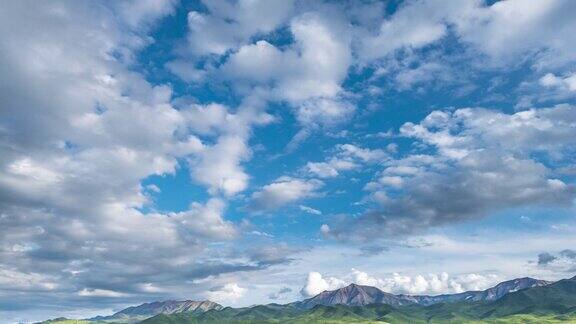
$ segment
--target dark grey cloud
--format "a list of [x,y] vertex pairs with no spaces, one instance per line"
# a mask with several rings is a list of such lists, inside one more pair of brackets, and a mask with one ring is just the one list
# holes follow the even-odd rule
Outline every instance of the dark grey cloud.
[[576,259],[576,251],[574,250],[569,249],[565,249],[560,252],[560,255],[563,257],[571,259]]
[[547,252],[546,252],[538,255],[538,265],[546,265],[552,262],[558,258]]
[[537,265],[543,269],[554,272],[561,273],[572,273],[576,271],[576,251],[570,249],[566,249],[559,252],[546,252],[540,253],[537,257]]

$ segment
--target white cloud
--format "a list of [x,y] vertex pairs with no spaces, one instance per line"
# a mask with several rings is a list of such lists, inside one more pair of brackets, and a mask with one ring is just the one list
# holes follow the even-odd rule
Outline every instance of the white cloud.
[[[321,129],[347,123],[356,113],[354,89],[343,85],[351,70],[405,49],[406,59],[393,77],[398,87],[408,89],[438,79],[447,80],[446,62],[437,59],[419,63],[418,49],[437,44],[450,33],[463,44],[473,63],[517,64],[532,63],[541,77],[538,84],[550,92],[575,92],[574,72],[566,68],[575,55],[573,1],[501,1],[489,6],[481,2],[409,1],[386,18],[381,4],[362,5],[306,3],[287,1],[204,1],[206,11],[188,13],[188,49],[178,46],[172,52],[179,56],[164,67],[189,82],[233,89],[222,96],[241,100],[237,107],[217,104],[178,104],[196,98],[175,99],[170,85],[149,83],[146,69],[155,65],[137,61],[141,50],[154,42],[152,28],[165,17],[174,14],[177,1],[70,2],[62,1],[39,2],[25,1],[3,2],[0,14],[0,95],[3,99],[0,114],[0,287],[17,303],[31,296],[45,300],[55,298],[64,305],[81,296],[107,298],[121,297],[140,298],[142,293],[159,293],[158,286],[171,293],[182,282],[217,274],[261,268],[286,260],[262,255],[262,261],[234,250],[234,262],[221,257],[228,243],[221,241],[213,255],[211,243],[237,237],[238,228],[225,217],[227,202],[249,188],[248,162],[253,153],[249,142],[255,128],[275,120],[264,111],[271,100],[288,103],[302,129],[294,139],[294,144]],[[509,113],[471,109],[432,113],[422,122],[403,126],[401,135],[415,140],[414,152],[394,161],[382,150],[347,144],[336,146],[334,156],[307,165],[308,173],[325,179],[361,167],[385,166],[367,187],[376,203],[392,209],[397,218],[381,213],[358,217],[360,226],[344,228],[374,238],[366,229],[382,234],[382,218],[394,233],[484,216],[484,212],[533,204],[571,205],[575,191],[560,163],[571,163],[576,115],[571,105]],[[159,188],[142,180],[175,173],[181,160],[189,163],[191,180],[207,188],[210,197],[178,213],[148,212]],[[253,194],[252,207],[267,211],[317,195],[323,183],[315,179],[280,178]],[[444,278],[443,274],[393,277],[388,282],[390,289],[413,291],[474,287],[482,278]],[[214,290],[214,294],[241,296],[244,289],[233,283]],[[338,225],[323,224],[319,231],[325,235],[340,235]],[[330,286],[339,280],[321,278],[313,286]],[[283,33],[291,33],[293,43],[281,44]],[[300,204],[300,210],[318,215],[320,211]],[[370,275],[358,275],[358,280],[377,280]],[[454,241],[443,248],[458,249]],[[266,232],[252,231],[253,235],[267,236]]]
[[350,273],[341,278],[333,277],[324,278],[319,272],[309,272],[306,282],[300,293],[305,297],[310,297],[318,294],[326,290],[333,290],[341,288],[349,284],[353,283],[361,285],[372,286],[393,294],[432,295],[482,290],[492,287],[499,282],[499,276],[492,274],[485,275],[473,273],[451,276],[447,273],[432,274],[408,276],[395,273],[382,278],[375,277],[356,269],[352,269]]
[[173,13],[177,2],[176,0],[133,0],[122,2],[117,4],[124,19],[131,27],[147,27],[142,25],[146,25],[156,21],[160,18]]
[[307,277],[306,282],[304,286],[301,290],[301,294],[305,297],[311,297],[316,295],[324,291],[329,290],[334,290],[345,286],[346,285],[345,281],[332,277],[324,278],[320,273],[316,272],[310,272]]
[[16,289],[22,291],[50,291],[55,289],[59,286],[54,278],[38,273],[25,273],[11,269],[7,269],[0,265],[0,289],[12,290]]
[[355,107],[351,104],[343,100],[336,100],[324,98],[316,98],[314,99],[307,100],[298,105],[296,112],[296,117],[301,124],[311,127],[312,126],[332,126],[343,122],[351,117],[355,111]]
[[111,290],[101,289],[93,289],[85,288],[79,291],[78,290],[78,295],[82,297],[110,297],[114,298],[125,297],[128,295],[123,293],[122,293]]
[[327,224],[322,224],[320,227],[320,233],[325,236],[329,235],[330,234],[330,230],[331,230],[329,225]]
[[219,135],[214,145],[200,148],[197,154],[190,157],[191,173],[193,179],[207,186],[211,195],[223,194],[227,196],[232,196],[246,189],[248,185],[249,177],[240,164],[249,159],[252,153],[247,143],[251,134],[252,126],[265,125],[275,120],[272,116],[263,111],[263,101],[256,95],[252,97],[246,97],[234,114],[228,113],[226,107],[216,104],[189,107],[184,113],[188,123],[188,127],[199,134],[208,135]]
[[189,210],[184,212],[170,214],[171,217],[181,225],[180,229],[186,232],[184,235],[186,236],[190,235],[193,239],[197,239],[198,236],[219,239],[229,239],[236,236],[237,232],[233,224],[223,219],[223,215],[226,206],[224,201],[216,198],[212,198],[204,205],[196,202],[192,203]]
[[341,156],[356,158],[360,160],[365,163],[377,163],[382,162],[387,158],[387,154],[383,150],[379,149],[370,149],[359,147],[355,145],[349,144],[338,145],[338,148],[341,152]]
[[201,135],[216,135],[223,131],[228,125],[232,119],[237,118],[228,112],[228,107],[224,106],[224,105],[212,103],[207,105],[192,105],[183,109],[182,113],[187,122],[187,126],[195,133]]
[[214,195],[220,192],[228,196],[230,196],[242,191],[247,188],[249,177],[240,165],[241,161],[247,160],[251,153],[243,138],[238,136],[222,136],[214,146],[204,149],[197,160],[195,158],[191,161],[192,169],[192,177],[199,182],[208,186],[210,193]]
[[277,92],[280,97],[295,102],[320,97],[330,98],[336,96],[341,90],[340,84],[346,76],[348,68],[351,62],[351,54],[346,33],[337,33],[342,31],[335,20],[329,21],[318,13],[307,13],[292,20],[290,27],[296,41],[297,60],[290,74],[280,77]]
[[202,55],[213,54],[221,55],[239,46],[255,34],[262,33],[269,33],[286,22],[290,15],[293,4],[292,0],[284,1],[279,0],[267,1],[243,1],[235,3],[220,1],[205,1],[205,5],[208,7],[209,13],[203,13],[192,11],[188,13],[189,39],[190,48],[196,54]]
[[250,208],[256,211],[264,211],[276,209],[287,204],[303,199],[312,197],[318,195],[317,190],[321,188],[324,184],[320,181],[315,179],[306,180],[288,177],[281,177],[274,182],[265,186],[259,191],[255,192],[252,196],[252,200]]
[[473,2],[449,2],[449,3],[438,1],[413,1],[401,6],[397,12],[393,14],[390,18],[383,21],[376,35],[369,35],[362,39],[360,51],[360,56],[366,60],[370,60],[385,56],[396,50],[407,47],[410,48],[419,48],[427,45],[439,40],[447,34],[447,27],[445,23],[446,16],[451,13],[456,15],[473,5]]
[[[372,199],[381,206],[368,211],[361,217],[345,221],[338,226],[334,225],[330,234],[336,237],[366,240],[385,231],[391,235],[409,234],[435,226],[450,224],[484,217],[498,210],[524,207],[536,204],[543,206],[571,206],[576,194],[576,188],[554,175],[554,166],[533,158],[532,153],[548,155],[556,161],[567,161],[574,146],[573,139],[576,135],[574,124],[576,109],[568,104],[551,108],[535,109],[510,114],[478,108],[459,109],[453,112],[431,112],[420,124],[406,123],[401,128],[401,133],[436,149],[437,153],[430,155],[412,153],[400,159],[387,161],[379,179],[368,184],[365,189],[372,191]],[[390,196],[387,191],[399,189],[399,193]]]
[[357,169],[363,164],[370,164],[381,163],[388,159],[387,153],[380,149],[369,149],[350,144],[342,144],[336,146],[337,152],[335,155],[324,162],[308,162],[305,167],[307,172],[321,178],[330,178],[338,176],[341,171],[345,171]]
[[379,182],[383,184],[384,185],[395,187],[401,187],[404,182],[404,180],[402,177],[398,176],[384,176],[379,179]]
[[[148,292],[141,287],[162,287],[174,292],[173,283],[241,269],[246,258],[230,264],[218,259],[205,262],[212,252],[208,242],[233,238],[237,228],[224,217],[226,202],[221,198],[210,198],[205,202],[193,203],[189,210],[172,214],[152,211],[150,191],[157,191],[156,187],[142,183],[148,177],[173,174],[181,161],[188,159],[197,164],[198,169],[190,168],[195,180],[204,185],[216,195],[233,195],[246,188],[248,177],[240,164],[251,155],[247,144],[252,126],[270,122],[272,117],[262,112],[261,105],[249,98],[231,114],[225,106],[212,105],[174,108],[171,86],[150,84],[134,67],[133,63],[139,51],[154,40],[147,33],[154,23],[171,12],[170,2],[125,2],[121,3],[55,2],[39,3],[21,1],[4,5],[0,11],[0,50],[3,62],[0,66],[1,97],[6,98],[0,110],[0,186],[1,205],[0,222],[1,296],[16,289],[24,293],[13,295],[13,304],[21,305],[33,295],[24,292],[29,289],[38,302],[57,299],[61,305],[74,305],[80,296],[105,298],[121,297],[140,298]],[[266,267],[267,262],[247,267],[254,270]]]
[[266,41],[262,40],[254,44],[242,46],[238,51],[232,55],[223,68],[224,72],[229,74],[231,77],[246,80],[251,82],[266,83],[272,81],[280,74],[289,73],[290,68],[284,64],[279,63],[288,59],[283,52]]
[[417,67],[402,69],[396,74],[395,79],[399,90],[407,90],[411,89],[415,86],[425,83],[431,83],[434,81],[442,81],[445,83],[449,82],[451,77],[447,66],[434,62],[425,62]]
[[349,118],[355,112],[355,107],[347,100],[341,97],[341,84],[345,78],[352,61],[349,36],[344,24],[335,15],[328,19],[325,13],[319,10],[298,15],[290,21],[290,30],[296,42],[283,51],[263,40],[243,46],[229,58],[221,70],[230,78],[237,80],[239,89],[244,89],[243,84],[270,86],[269,92],[271,100],[286,100],[294,107],[297,119],[305,127],[332,126]]
[[498,283],[499,276],[491,274],[485,275],[472,273],[455,276],[451,276],[447,273],[420,275],[410,276],[394,273],[390,276],[382,278],[377,278],[356,269],[352,269],[352,282],[362,285],[374,286],[388,292],[396,294],[409,294],[416,295],[429,294],[433,295],[449,293],[458,293],[466,291],[474,291],[487,289]]
[[206,292],[207,298],[216,302],[221,303],[233,303],[244,296],[246,292],[245,288],[241,287],[236,283],[226,283],[224,286],[212,288],[210,291]]
[[413,49],[436,43],[452,31],[459,37],[461,42],[488,56],[491,62],[497,64],[514,64],[536,54],[535,65],[538,67],[563,65],[573,59],[576,48],[571,40],[574,23],[569,13],[574,10],[574,3],[568,0],[532,1],[515,0],[501,1],[488,5],[480,1],[461,1],[449,2],[433,0],[422,0],[404,3],[389,19],[384,19],[376,32],[363,31],[360,35],[360,43],[359,52],[362,59],[368,61],[387,56],[396,50],[406,48]]
[[538,80],[542,86],[552,88],[556,88],[573,92],[576,91],[576,73],[568,74],[563,77],[554,75],[553,73],[548,73]]
[[326,178],[335,177],[339,175],[339,171],[350,170],[357,168],[359,165],[350,160],[339,159],[337,158],[333,158],[326,162],[307,162],[306,168],[308,172],[317,176],[321,178]]
[[322,215],[322,212],[320,210],[316,209],[313,208],[308,206],[302,205],[299,206],[300,210],[301,210],[307,213],[315,215]]
[[532,0],[527,2],[520,0],[512,0],[510,1],[497,2],[489,6],[483,6],[454,15],[450,18],[455,24],[458,33],[464,41],[470,43],[483,52],[489,55],[494,59],[507,63],[512,63],[516,59],[522,59],[528,55],[539,53],[536,62],[536,66],[557,65],[573,59],[576,49],[571,39],[575,24],[569,13],[575,9],[573,1],[558,0],[542,1]]

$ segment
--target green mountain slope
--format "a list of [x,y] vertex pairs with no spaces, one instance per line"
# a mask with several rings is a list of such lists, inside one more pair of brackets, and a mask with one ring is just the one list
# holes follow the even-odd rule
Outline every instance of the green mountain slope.
[[465,323],[474,324],[485,323],[504,324],[527,323],[576,323],[576,316],[551,314],[546,315],[530,314],[518,314],[506,316],[479,318],[466,313],[457,313],[458,307],[450,309],[440,308],[418,307],[394,308],[384,305],[371,305],[360,307],[353,307],[341,305],[335,306],[317,306],[296,316],[279,312],[275,317],[247,315],[244,311],[215,318],[182,314],[168,315],[159,315],[142,322],[148,324],[178,324],[201,323],[242,324],[252,323],[257,324],[273,324],[277,323],[296,324],[310,324],[314,323],[333,324],[356,323],[411,323],[415,324],[434,323]]
[[339,305],[329,306],[317,305],[310,309],[305,310],[291,305],[261,305],[249,308],[213,310],[200,314],[174,314],[170,315],[162,314],[143,321],[142,324],[149,324],[236,323],[287,323],[294,324],[319,323],[478,323],[576,323],[576,278],[559,281],[546,286],[529,288],[511,293],[498,300],[489,302],[471,302],[443,303],[426,306],[415,305],[394,307],[384,304],[372,304],[364,306],[353,306]]

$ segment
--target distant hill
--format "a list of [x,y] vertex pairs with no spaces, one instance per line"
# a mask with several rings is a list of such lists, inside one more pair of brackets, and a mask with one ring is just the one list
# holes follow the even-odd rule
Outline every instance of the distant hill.
[[299,308],[309,309],[317,305],[323,305],[328,306],[341,304],[351,306],[359,306],[377,303],[381,303],[393,306],[420,305],[426,306],[441,303],[452,303],[464,301],[491,301],[499,299],[509,293],[527,288],[545,286],[552,282],[530,278],[519,278],[512,280],[503,282],[491,288],[481,291],[471,291],[455,294],[449,294],[433,296],[403,295],[396,295],[384,292],[378,288],[367,286],[352,284],[346,287],[332,291],[325,291],[309,299],[302,301],[293,303],[292,305]]
[[234,324],[241,323],[376,323],[508,323],[576,323],[576,278],[563,280],[553,283],[527,278],[521,278],[502,283],[492,288],[482,291],[440,296],[420,296],[394,295],[383,292],[376,288],[367,286],[351,285],[337,290],[324,292],[307,300],[286,305],[271,304],[244,308],[225,308],[219,311],[213,310],[200,314],[191,314],[159,315],[143,321],[142,324],[181,324],[204,323]]
[[292,305],[298,308],[307,309],[313,308],[314,306],[321,305],[327,306],[338,305],[359,306],[380,303],[395,306],[401,306],[414,304],[415,300],[410,296],[399,296],[385,292],[375,287],[353,284],[333,291],[325,291],[311,298],[298,302],[292,303]]
[[[213,302],[171,301],[145,304],[128,308],[108,317],[97,317],[81,323],[122,322],[138,322],[144,324],[183,324],[206,323],[220,324],[277,323],[460,323],[576,323],[576,277],[551,283],[530,278],[521,278],[503,282],[487,290],[435,296],[418,296],[389,294],[374,287],[353,284],[333,291],[326,291],[306,300],[285,305],[271,304],[240,308],[223,307]],[[50,323],[75,323],[64,319],[57,319]]]
[[142,304],[138,306],[129,307],[118,312],[110,316],[98,316],[87,320],[94,322],[133,323],[138,322],[156,315],[161,314],[190,313],[201,313],[213,309],[218,310],[224,307],[211,301],[197,301],[187,300],[183,301],[169,300],[167,301],[155,302]]
[[568,279],[564,279],[545,286],[530,288],[511,293],[483,307],[478,308],[484,310],[483,316],[500,316],[529,313],[542,315],[549,314],[571,314],[576,313],[576,277]]

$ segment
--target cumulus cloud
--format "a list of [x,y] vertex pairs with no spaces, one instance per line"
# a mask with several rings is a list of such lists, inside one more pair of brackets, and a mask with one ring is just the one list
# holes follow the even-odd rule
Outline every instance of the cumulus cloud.
[[[576,52],[576,48],[570,40],[570,35],[575,26],[568,13],[574,9],[574,2],[562,0],[548,1],[531,1],[527,4],[525,1],[514,0],[502,2],[497,2],[489,6],[481,6],[465,12],[452,18],[460,35],[464,41],[470,43],[493,58],[509,64],[514,59],[521,58],[538,53],[536,65],[541,66],[562,64],[573,58]],[[507,33],[499,33],[504,29]],[[509,19],[513,15],[515,19]]]
[[569,206],[573,203],[576,189],[554,175],[553,166],[532,158],[531,153],[547,154],[559,161],[567,159],[575,148],[572,139],[576,134],[572,116],[576,111],[572,106],[563,105],[551,108],[524,111],[510,114],[482,109],[461,109],[450,113],[437,111],[430,114],[419,124],[407,123],[401,127],[401,133],[436,149],[437,154],[411,154],[403,158],[386,162],[381,178],[369,184],[366,189],[372,191],[374,200],[383,208],[369,211],[363,216],[352,221],[355,230],[351,233],[349,224],[332,228],[331,235],[353,238],[361,240],[385,233],[392,236],[409,233],[444,224],[450,224],[486,216],[490,211],[533,205]]
[[474,291],[486,289],[498,283],[499,277],[491,274],[485,275],[472,273],[452,276],[447,273],[417,275],[411,276],[394,273],[389,276],[379,278],[356,269],[351,269],[350,273],[340,278],[334,277],[324,278],[319,272],[310,272],[301,293],[305,297],[313,296],[326,290],[334,290],[345,286],[352,283],[363,285],[376,287],[386,292],[397,294],[425,295],[426,294],[433,295],[451,293],[458,293],[466,291]]
[[340,123],[350,118],[355,111],[355,107],[348,101],[323,98],[319,98],[315,99],[307,100],[298,105],[296,116],[300,123],[308,127],[323,126],[332,126]]
[[419,48],[430,44],[440,39],[446,35],[448,31],[445,21],[448,15],[451,13],[457,14],[467,10],[474,3],[470,2],[457,2],[443,3],[436,1],[413,1],[402,5],[389,19],[385,19],[381,24],[375,35],[368,35],[362,39],[360,52],[360,56],[367,60],[375,59],[389,54],[399,49],[406,48]]
[[226,285],[211,288],[206,294],[208,299],[220,303],[233,303],[239,299],[239,298],[243,297],[246,292],[245,288],[241,287],[236,283],[227,283]]
[[498,283],[498,276],[494,275],[467,274],[456,276],[451,276],[447,273],[408,276],[395,273],[388,277],[382,278],[377,278],[356,269],[352,269],[352,276],[355,283],[362,285],[366,285],[378,287],[384,291],[399,294],[432,294],[430,295],[449,293],[458,293],[466,291],[474,291],[486,289]]
[[337,278],[331,277],[324,278],[319,272],[310,272],[307,277],[306,282],[304,286],[301,290],[301,294],[305,297],[311,297],[320,293],[327,290],[333,290],[344,287],[346,284],[346,282]]
[[[294,45],[283,52],[267,41],[260,41],[254,44],[245,45],[232,55],[222,70],[233,78],[255,82],[265,83],[274,82],[275,86],[271,91],[280,99],[295,103],[302,102],[306,105],[313,105],[338,118],[346,111],[350,109],[337,102],[331,102],[326,99],[335,97],[341,90],[340,84],[346,75],[348,67],[351,61],[351,56],[348,41],[343,34],[338,35],[335,23],[318,12],[309,12],[296,17],[290,21],[290,30],[295,39]],[[309,114],[316,114],[304,105],[301,116],[304,120],[314,118]],[[313,101],[306,102],[309,98]]]
[[[501,1],[488,5],[481,1],[449,2],[432,0],[410,1],[400,6],[398,10],[387,19],[383,19],[377,30],[365,33],[360,42],[360,55],[363,60],[369,61],[389,55],[398,49],[416,49],[436,43],[451,32],[456,34],[463,44],[484,55],[494,64],[513,64],[515,60],[523,61],[530,56],[536,56],[534,64],[538,67],[563,65],[574,57],[576,48],[571,41],[571,31],[575,26],[568,13],[574,10],[574,3],[564,0],[526,2],[521,0]],[[500,33],[504,29],[507,33]],[[509,18],[513,15],[514,19]]]
[[252,195],[250,209],[257,211],[268,211],[276,209],[290,203],[318,195],[317,190],[321,188],[323,184],[321,181],[314,179],[307,180],[288,177],[281,177],[274,182],[263,187]]
[[222,55],[249,40],[254,34],[270,32],[285,23],[290,16],[294,1],[262,1],[258,1],[240,1],[236,3],[224,1],[203,1],[209,12],[192,11],[188,13],[188,25],[190,33],[188,37],[191,50],[195,53],[201,55],[215,54]]
[[[224,218],[226,203],[222,196],[231,196],[246,188],[248,177],[240,164],[251,154],[247,144],[252,126],[266,124],[272,120],[257,103],[248,98],[232,113],[222,105],[196,105],[174,108],[172,89],[166,84],[152,85],[132,65],[139,51],[154,40],[147,33],[160,19],[173,12],[174,1],[154,1],[111,3],[48,2],[40,4],[21,1],[1,6],[0,15],[1,37],[0,96],[4,98],[0,112],[0,257],[2,263],[0,274],[0,296],[14,296],[10,307],[37,304],[56,299],[62,305],[78,305],[83,297],[97,297],[96,307],[110,298],[124,297],[123,303],[140,300],[145,293],[159,293],[141,287],[164,287],[170,291],[174,282],[238,271],[252,271],[270,266],[265,259],[256,263],[240,252],[244,259],[231,261],[213,257],[207,243],[235,238],[236,226]],[[150,212],[150,192],[157,192],[158,186],[141,184],[149,176],[173,174],[179,165],[186,161],[198,168],[191,168],[192,178],[220,197],[193,203],[188,210],[175,213]],[[32,291],[35,303],[23,302],[31,297],[25,291]],[[16,296],[12,293],[15,289],[23,293]]]
[[558,89],[572,92],[576,91],[576,73],[565,75],[567,76],[557,76],[552,73],[548,73],[539,79],[540,85],[550,88],[558,88]]
[[219,138],[217,143],[209,148],[206,148],[198,157],[191,160],[192,170],[192,177],[199,182],[208,186],[211,194],[217,194],[220,192],[225,195],[230,196],[242,191],[247,187],[249,177],[240,165],[242,161],[247,159],[250,155],[250,151],[243,137],[237,136],[224,136]]
[[[273,122],[271,102],[289,107],[300,130],[288,146],[293,148],[319,130],[331,130],[354,119],[364,100],[356,92],[356,78],[374,69],[375,78],[392,70],[391,87],[406,91],[437,80],[450,81],[454,70],[441,57],[443,40],[454,39],[458,54],[462,50],[467,65],[481,69],[495,65],[531,64],[537,74],[532,86],[572,98],[574,90],[573,56],[574,2],[565,0],[480,2],[408,1],[389,14],[381,3],[362,4],[278,1],[207,1],[186,15],[188,31],[183,45],[153,39],[159,22],[176,12],[177,0],[148,0],[115,2],[19,1],[1,3],[0,18],[0,220],[0,297],[10,297],[10,305],[39,305],[48,300],[79,307],[88,300],[107,307],[119,302],[139,302],[145,293],[166,296],[171,292],[196,289],[200,279],[231,273],[260,270],[289,261],[295,250],[284,245],[244,250],[229,248],[225,240],[238,238],[242,231],[225,217],[230,200],[251,189],[247,163],[256,151],[250,142],[256,128]],[[389,157],[405,153],[405,145],[377,148],[348,143],[336,146],[329,157],[308,163],[301,174],[327,179],[360,168],[382,168],[365,188],[374,209],[344,225],[323,223],[319,231],[325,236],[388,237],[480,217],[495,211],[531,205],[568,206],[574,201],[572,177],[576,115],[572,106],[560,106],[507,113],[475,108],[433,112],[420,123],[407,123],[399,130],[403,141],[414,141],[409,153],[396,159]],[[325,183],[315,179],[282,177],[254,192],[248,200],[253,211],[269,211],[294,203],[302,212],[321,213],[299,201],[316,196]],[[168,193],[164,186],[147,183],[148,179],[174,174],[185,163],[192,182],[207,190],[208,196],[177,212],[156,212],[152,197]],[[387,280],[359,274],[357,278],[399,291],[454,289],[465,280],[438,275]],[[538,268],[559,271],[571,268],[572,252],[545,253]],[[212,289],[214,298],[236,300],[246,293],[234,280]],[[333,287],[350,280],[312,276],[307,293]],[[195,96],[197,86],[218,94],[221,103],[211,103],[205,98],[176,98],[185,89]],[[171,57],[167,63],[152,56],[145,63],[140,51],[155,43]],[[170,71],[190,84],[173,88],[156,69]],[[270,238],[264,231],[251,231],[253,235]],[[194,283],[189,288],[180,288],[182,281]],[[422,52],[430,53],[430,60],[422,60]],[[370,92],[385,94],[385,88]]]
[[297,134],[289,148],[291,151],[310,133],[310,129],[321,127],[331,127],[347,120],[354,114],[355,107],[350,101],[342,96],[341,84],[344,80],[352,61],[349,32],[345,26],[345,21],[340,18],[341,14],[332,10],[321,9],[298,14],[290,20],[289,29],[295,42],[285,49],[281,49],[264,40],[241,46],[237,52],[233,53],[221,69],[226,76],[237,81],[235,84],[240,91],[245,91],[245,84],[267,88],[268,99],[275,101],[286,101],[293,107],[296,118],[306,130]]
[[330,178],[338,176],[340,172],[359,168],[362,165],[367,165],[381,163],[385,161],[388,157],[388,155],[384,150],[364,148],[351,144],[341,144],[336,146],[336,154],[324,162],[308,162],[305,168],[307,172],[321,178]]
[[189,157],[188,162],[191,167],[191,175],[193,179],[207,186],[210,194],[214,195],[223,194],[227,196],[232,196],[246,189],[248,185],[249,177],[240,164],[250,158],[252,152],[247,143],[251,134],[252,127],[260,125],[266,125],[275,119],[263,110],[263,101],[256,95],[252,97],[246,97],[235,113],[228,112],[228,108],[217,104],[202,106],[195,105],[185,108],[183,112],[188,128],[202,135],[209,136],[217,136],[216,141],[213,145],[201,147],[196,154]]
[[194,240],[198,237],[204,237],[224,239],[232,238],[237,234],[236,229],[233,224],[223,219],[222,215],[226,207],[224,201],[216,198],[212,198],[204,205],[196,202],[192,203],[189,210],[184,212],[170,214],[170,217],[177,221],[180,225],[179,230],[184,231],[186,236],[191,236]]
[[321,178],[328,178],[335,177],[339,175],[341,171],[356,169],[359,165],[351,160],[340,159],[336,158],[333,158],[325,162],[308,162],[306,165],[307,172]]

